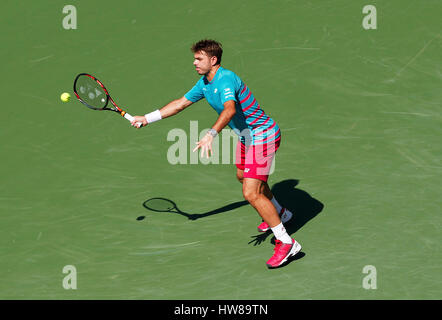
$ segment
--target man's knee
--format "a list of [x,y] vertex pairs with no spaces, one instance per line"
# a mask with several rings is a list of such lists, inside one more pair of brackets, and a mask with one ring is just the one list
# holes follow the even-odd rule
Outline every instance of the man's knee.
[[255,189],[249,188],[243,188],[243,193],[244,199],[250,203],[254,203],[258,197],[259,195],[259,194]]

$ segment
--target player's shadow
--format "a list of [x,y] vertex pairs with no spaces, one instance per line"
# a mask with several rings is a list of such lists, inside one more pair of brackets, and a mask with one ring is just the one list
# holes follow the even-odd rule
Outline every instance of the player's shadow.
[[[209,216],[233,210],[243,206],[250,204],[246,201],[241,201],[235,202],[213,210],[203,213],[190,213],[184,212],[178,208],[176,204],[172,200],[163,198],[154,198],[146,200],[142,205],[147,209],[151,211],[162,212],[170,212],[179,214],[191,220],[195,220]],[[145,216],[141,216],[136,219],[141,221]]]
[[[281,206],[286,208],[294,214],[290,221],[284,224],[288,234],[291,235],[295,233],[305,225],[309,221],[318,215],[323,210],[324,206],[320,201],[310,196],[307,192],[295,187],[299,184],[299,180],[294,179],[290,179],[279,182],[272,186],[271,191]],[[274,234],[269,230],[266,232],[252,237],[252,239],[248,244],[258,245],[265,241],[269,236]],[[303,252],[299,252],[296,256],[292,258],[299,259],[298,256],[302,257]],[[273,236],[270,242],[274,244],[275,239]]]

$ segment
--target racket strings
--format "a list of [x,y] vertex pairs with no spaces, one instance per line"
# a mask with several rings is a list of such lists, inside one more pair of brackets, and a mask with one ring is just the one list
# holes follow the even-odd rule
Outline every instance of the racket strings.
[[76,79],[74,90],[84,104],[90,108],[95,109],[104,109],[106,106],[108,101],[108,97],[104,89],[93,79],[86,75],[81,75]]

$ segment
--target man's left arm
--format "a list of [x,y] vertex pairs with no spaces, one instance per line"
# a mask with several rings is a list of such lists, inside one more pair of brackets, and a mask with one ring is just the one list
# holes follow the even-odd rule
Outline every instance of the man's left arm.
[[201,147],[201,157],[204,157],[204,152],[209,159],[209,151],[212,155],[212,143],[214,138],[232,119],[236,113],[235,100],[229,100],[224,103],[224,110],[220,114],[217,120],[210,131],[198,142],[197,141],[197,146],[193,149],[193,153],[194,152]]

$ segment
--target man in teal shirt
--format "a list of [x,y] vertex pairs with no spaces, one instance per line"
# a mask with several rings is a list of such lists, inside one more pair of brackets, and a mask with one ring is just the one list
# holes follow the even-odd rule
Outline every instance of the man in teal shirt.
[[267,183],[270,167],[281,140],[281,132],[276,122],[265,113],[256,100],[251,91],[234,72],[221,67],[222,48],[220,44],[213,40],[202,40],[191,46],[194,54],[194,65],[197,72],[201,77],[192,89],[181,98],[172,101],[160,109],[142,116],[135,116],[132,124],[135,128],[139,122],[144,126],[159,120],[175,115],[199,100],[205,98],[209,104],[219,115],[215,123],[209,131],[196,145],[194,151],[201,149],[201,157],[211,155],[213,138],[228,124],[239,136],[236,154],[237,179],[243,184],[243,196],[258,212],[263,221],[258,227],[258,231],[265,232],[270,228],[276,237],[274,255],[266,262],[269,268],[278,267],[301,250],[301,245],[288,235],[283,224],[292,218],[292,213],[285,208],[281,207],[272,194]]

